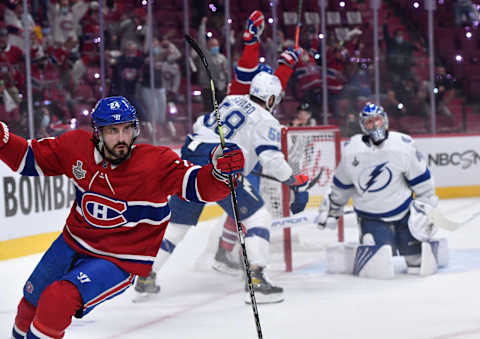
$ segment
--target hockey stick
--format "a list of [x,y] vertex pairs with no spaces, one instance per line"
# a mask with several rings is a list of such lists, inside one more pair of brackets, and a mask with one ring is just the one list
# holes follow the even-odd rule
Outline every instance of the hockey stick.
[[478,211],[473,214],[465,220],[460,222],[456,222],[448,218],[442,214],[439,210],[435,209],[432,213],[432,218],[434,225],[439,227],[450,231],[454,231],[464,226],[480,216],[480,211]]
[[[322,166],[321,169],[318,175],[313,178],[305,189],[305,190],[309,190],[310,189],[318,182],[321,177],[324,168]],[[251,171],[250,173],[260,177],[281,183],[283,183],[283,182],[274,177],[269,175],[263,174],[260,172],[255,171]]]
[[[242,255],[245,272],[247,277],[247,281],[253,313],[257,331],[258,338],[261,339],[263,338],[256,300],[253,288],[251,276],[250,266],[247,255],[244,236],[242,227],[239,221],[239,217],[238,204],[234,184],[234,180],[231,174],[228,179],[234,216],[234,220],[236,225],[239,240],[242,250]],[[220,137],[220,142],[222,150],[225,148],[225,140],[217,102],[215,95],[215,85],[210,71],[208,67],[208,63],[204,54],[196,42],[186,33],[185,37],[190,46],[196,51],[203,64],[210,81],[210,86],[212,94],[212,98],[217,125],[218,133]]]
[[295,35],[295,42],[294,46],[296,50],[299,46],[299,42],[301,26],[301,21],[302,7],[303,1],[301,0],[299,0],[297,11],[297,19]]
[[[297,215],[286,217],[280,218],[273,220],[271,225],[272,229],[279,229],[288,228],[304,224],[312,224],[317,225],[318,221],[318,215],[314,215],[316,216],[305,214]],[[352,210],[344,211],[343,215],[353,214],[356,211]]]

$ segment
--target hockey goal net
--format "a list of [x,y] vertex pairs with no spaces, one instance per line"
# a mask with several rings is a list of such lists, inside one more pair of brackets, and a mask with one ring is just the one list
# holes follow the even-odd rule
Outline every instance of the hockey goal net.
[[[278,182],[264,178],[260,182],[260,193],[272,215],[274,220],[272,225],[274,229],[283,229],[283,235],[282,240],[286,271],[292,271],[292,229],[305,222],[312,224],[326,190],[332,180],[334,170],[340,160],[340,144],[341,138],[339,129],[335,126],[314,126],[310,127],[282,127],[282,151],[293,170],[293,174],[306,174],[312,180],[318,180],[309,190],[310,199],[305,211],[291,218],[291,213],[289,208],[292,197],[289,187]],[[338,240],[343,242],[343,223],[338,228]]]

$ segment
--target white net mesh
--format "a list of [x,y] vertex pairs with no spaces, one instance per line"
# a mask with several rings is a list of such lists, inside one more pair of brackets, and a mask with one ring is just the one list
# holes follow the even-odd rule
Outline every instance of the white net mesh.
[[[318,182],[309,190],[310,194],[309,204],[306,208],[317,208],[320,204],[322,197],[332,178],[334,170],[336,166],[336,144],[335,133],[336,129],[325,129],[318,127],[319,128],[300,129],[302,130],[285,128],[287,143],[287,147],[283,151],[286,156],[294,174],[304,174],[313,179],[323,170]],[[290,201],[283,198],[282,189],[282,184],[271,180],[262,178],[260,182],[260,191],[273,218],[276,219],[284,217],[283,208],[284,204],[290,204]]]

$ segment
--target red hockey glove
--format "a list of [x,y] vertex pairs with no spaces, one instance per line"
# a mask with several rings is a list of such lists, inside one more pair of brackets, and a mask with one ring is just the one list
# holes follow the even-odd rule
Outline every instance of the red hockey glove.
[[278,63],[280,64],[284,64],[291,68],[294,68],[296,64],[297,64],[299,59],[299,55],[303,52],[301,48],[295,50],[291,48],[288,48],[288,49],[281,53],[281,54],[278,59]]
[[257,42],[263,31],[264,27],[264,16],[262,12],[258,10],[254,10],[256,11],[252,12],[247,21],[245,30],[243,34],[243,40],[245,44],[252,44]]
[[284,183],[293,188],[294,187],[300,188],[305,186],[308,184],[309,178],[308,176],[303,174],[299,174],[299,175],[292,176],[286,181]]
[[242,151],[236,144],[232,143],[226,143],[223,153],[220,145],[215,147],[211,154],[212,163],[214,167],[213,171],[213,175],[219,180],[224,182],[228,182],[228,176],[233,175],[238,176],[243,170],[245,162],[244,156]]
[[8,126],[4,123],[0,121],[0,148],[4,147],[8,142],[9,140],[9,131]]

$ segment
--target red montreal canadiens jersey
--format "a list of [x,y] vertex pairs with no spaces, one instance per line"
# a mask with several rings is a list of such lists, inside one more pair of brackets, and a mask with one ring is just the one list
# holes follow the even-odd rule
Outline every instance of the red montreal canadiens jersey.
[[49,138],[29,141],[12,134],[7,145],[0,150],[0,157],[9,167],[23,175],[32,176],[44,175],[48,176],[65,175],[74,182],[76,198],[63,230],[63,235],[70,246],[79,252],[109,260],[128,272],[144,276],[148,275],[159,248],[170,217],[170,210],[167,203],[168,196],[175,194],[189,201],[200,202],[217,201],[226,197],[229,193],[228,186],[211,175],[212,165],[201,167],[180,159],[178,155],[167,147],[155,146],[142,144],[134,146],[131,157],[116,166],[105,161],[92,142],[92,134],[82,130],[76,130],[64,134],[57,138]]
[[[251,80],[256,75],[258,71],[260,51],[260,46],[259,42],[253,43],[255,44],[244,45],[242,53],[235,68],[233,78],[228,87],[228,95],[243,95],[249,93]],[[284,64],[280,64],[274,74],[280,79],[283,90],[285,90],[290,76],[294,72],[291,68]]]

